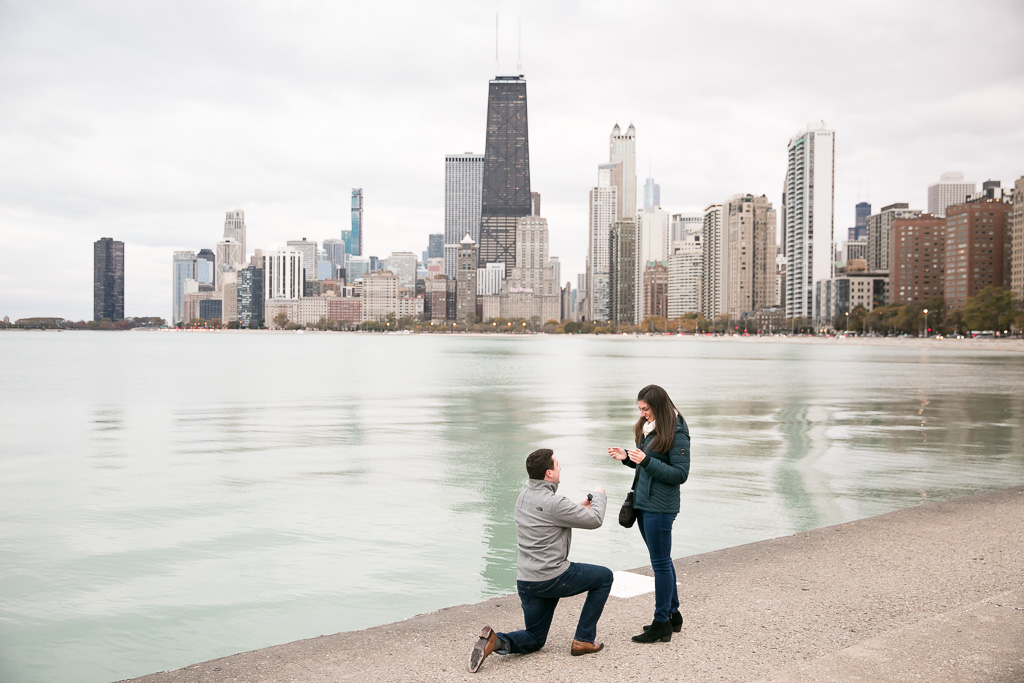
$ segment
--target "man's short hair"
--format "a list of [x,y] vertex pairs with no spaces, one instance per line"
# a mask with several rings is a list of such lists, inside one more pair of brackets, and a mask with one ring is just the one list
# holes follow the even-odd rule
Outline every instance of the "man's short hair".
[[526,468],[530,479],[543,480],[548,470],[554,469],[553,450],[549,449],[538,449],[529,455],[526,460]]

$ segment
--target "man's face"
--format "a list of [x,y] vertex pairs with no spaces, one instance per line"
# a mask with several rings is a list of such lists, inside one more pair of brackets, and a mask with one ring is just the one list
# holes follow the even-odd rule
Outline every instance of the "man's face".
[[556,456],[552,456],[553,464],[553,468],[547,471],[545,477],[545,481],[558,484],[560,481],[560,465]]

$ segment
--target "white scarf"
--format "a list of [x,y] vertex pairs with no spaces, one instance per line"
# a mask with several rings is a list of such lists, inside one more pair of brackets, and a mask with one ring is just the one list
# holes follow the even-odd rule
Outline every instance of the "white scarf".
[[655,430],[656,425],[655,421],[649,421],[644,424],[642,428],[643,430],[644,437],[646,437]]

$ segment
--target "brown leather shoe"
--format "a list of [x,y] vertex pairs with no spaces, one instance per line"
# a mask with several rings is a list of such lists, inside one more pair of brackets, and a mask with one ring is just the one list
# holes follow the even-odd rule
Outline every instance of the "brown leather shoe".
[[579,656],[598,652],[603,649],[604,645],[602,642],[591,643],[575,640],[573,640],[571,647],[571,656]]
[[483,662],[494,650],[496,645],[497,637],[492,628],[488,625],[483,627],[480,636],[471,653],[468,671],[472,673],[477,672]]

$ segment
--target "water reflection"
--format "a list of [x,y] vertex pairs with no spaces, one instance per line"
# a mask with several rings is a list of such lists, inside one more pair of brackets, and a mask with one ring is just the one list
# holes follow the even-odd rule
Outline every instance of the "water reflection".
[[[637,390],[650,382],[664,385],[690,423],[693,459],[674,536],[674,555],[687,555],[889,511],[914,503],[1024,482],[1024,356],[910,348],[717,341],[671,338],[496,338],[342,335],[26,335],[0,338],[22,362],[6,370],[11,391],[0,394],[10,428],[0,462],[0,545],[9,550],[0,569],[7,619],[0,622],[1,666],[13,667],[22,680],[112,680],[290,640],[372,625],[515,590],[516,544],[512,507],[526,480],[524,459],[534,448],[553,447],[563,465],[562,492],[576,500],[599,484],[609,489],[610,515],[603,529],[573,534],[573,559],[625,569],[648,563],[637,531],[618,528],[613,515],[631,480],[631,472],[606,456],[607,445],[629,445]],[[179,380],[181,366],[211,380],[199,387]],[[269,363],[289,368],[287,372],[252,372]],[[49,424],[54,411],[62,416],[61,430]],[[116,367],[113,381],[97,374]]]
[[91,430],[88,456],[92,463],[92,467],[96,469],[119,469],[125,467],[124,460],[126,456],[123,443],[124,412],[121,408],[114,406],[103,406],[93,410],[90,422]]

